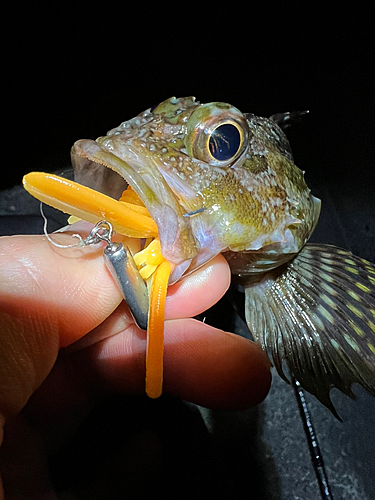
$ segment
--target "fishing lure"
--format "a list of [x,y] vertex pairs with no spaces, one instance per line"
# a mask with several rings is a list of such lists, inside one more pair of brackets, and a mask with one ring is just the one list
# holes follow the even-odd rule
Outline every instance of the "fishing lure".
[[[58,209],[95,224],[104,219],[121,235],[143,240],[143,248],[134,254],[124,248],[116,263],[109,242],[105,259],[141,326],[145,326],[144,317],[148,317],[148,348],[146,358],[146,392],[153,398],[162,393],[162,348],[165,294],[168,286],[194,271],[220,253],[227,259],[234,277],[245,289],[246,320],[255,340],[265,349],[282,378],[294,377],[304,388],[313,394],[337,416],[329,396],[332,387],[336,387],[349,396],[354,397],[351,386],[355,381],[375,396],[375,266],[337,247],[307,243],[319,219],[320,201],[312,195],[300,170],[295,166],[289,143],[283,131],[299,114],[286,113],[264,118],[241,112],[229,104],[217,102],[202,104],[191,97],[169,99],[129,120],[95,140],[80,140],[73,145],[72,154],[75,182],[49,174],[34,172],[24,176],[24,187],[36,198]],[[148,301],[138,299],[144,292],[130,293],[120,285],[124,279],[122,266],[130,264],[142,278],[129,287],[137,289],[142,280],[147,283]]]

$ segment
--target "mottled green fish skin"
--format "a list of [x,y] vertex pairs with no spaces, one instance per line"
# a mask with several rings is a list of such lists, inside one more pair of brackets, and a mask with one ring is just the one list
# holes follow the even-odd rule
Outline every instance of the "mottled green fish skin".
[[[274,254],[296,254],[309,238],[319,218],[320,202],[311,193],[304,180],[302,171],[294,164],[288,143],[282,130],[272,121],[249,114],[245,115],[229,104],[221,103],[201,104],[191,97],[179,99],[172,98],[109,131],[107,135],[97,139],[97,143],[138,170],[144,169],[143,175],[161,174],[176,198],[184,214],[203,208],[199,216],[192,218],[189,224],[195,243],[196,262],[200,265],[204,263],[198,254],[205,253],[209,258],[222,251],[253,252],[265,248]],[[221,164],[205,161],[209,155],[202,146],[193,157],[194,141],[198,135],[204,136],[204,128],[233,120],[243,128],[244,135],[241,153],[232,161]],[[180,249],[173,262],[179,262],[192,253],[191,248]],[[154,208],[152,199],[143,192],[139,192],[151,214]],[[162,241],[165,221],[159,227]],[[113,168],[126,177],[114,164]]]

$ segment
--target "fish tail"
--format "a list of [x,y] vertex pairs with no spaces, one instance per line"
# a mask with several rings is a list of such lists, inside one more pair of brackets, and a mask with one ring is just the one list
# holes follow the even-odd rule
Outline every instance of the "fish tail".
[[288,382],[288,376],[284,373],[283,362],[287,364],[290,375],[296,378],[304,388],[315,396],[338,417],[330,398],[330,391],[334,386],[351,398],[356,398],[350,386],[357,382],[375,397],[375,266],[369,262],[353,255],[348,251],[329,245],[307,244],[293,260],[286,264],[266,273],[261,281],[245,288],[246,301],[245,306],[246,319],[255,339],[266,351],[281,377]]

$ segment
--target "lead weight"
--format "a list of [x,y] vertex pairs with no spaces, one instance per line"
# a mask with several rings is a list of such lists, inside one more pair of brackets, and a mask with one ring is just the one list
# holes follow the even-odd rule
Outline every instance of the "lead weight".
[[120,243],[115,243],[109,242],[104,251],[104,260],[107,267],[123,295],[129,307],[135,321],[140,328],[147,329],[149,301],[147,287],[136,266],[133,258],[129,250]]

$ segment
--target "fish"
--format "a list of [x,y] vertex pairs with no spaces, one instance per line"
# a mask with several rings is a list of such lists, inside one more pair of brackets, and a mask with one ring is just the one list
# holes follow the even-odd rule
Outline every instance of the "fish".
[[[303,172],[295,164],[285,129],[305,113],[279,113],[267,118],[242,112],[231,104],[221,102],[201,103],[193,97],[172,97],[126,121],[95,140],[78,140],[71,150],[76,185],[44,174],[52,182],[45,186],[29,174],[24,179],[24,187],[32,194],[48,204],[93,222],[109,218],[117,232],[130,236],[153,239],[159,246],[161,258],[171,266],[163,275],[170,285],[182,279],[221,253],[228,261],[234,281],[244,288],[246,321],[255,341],[265,350],[279,375],[288,383],[292,377],[338,417],[330,397],[333,386],[353,399],[352,384],[357,383],[375,397],[375,265],[343,249],[329,245],[307,243],[319,219],[321,203],[306,185]],[[141,234],[115,216],[120,208],[102,209],[108,199],[112,204],[132,200],[147,220],[147,231]],[[99,198],[80,206],[77,195],[68,201],[70,189],[81,189],[77,185],[86,187]],[[144,255],[137,265],[149,263]],[[60,189],[54,192],[52,184]]]

